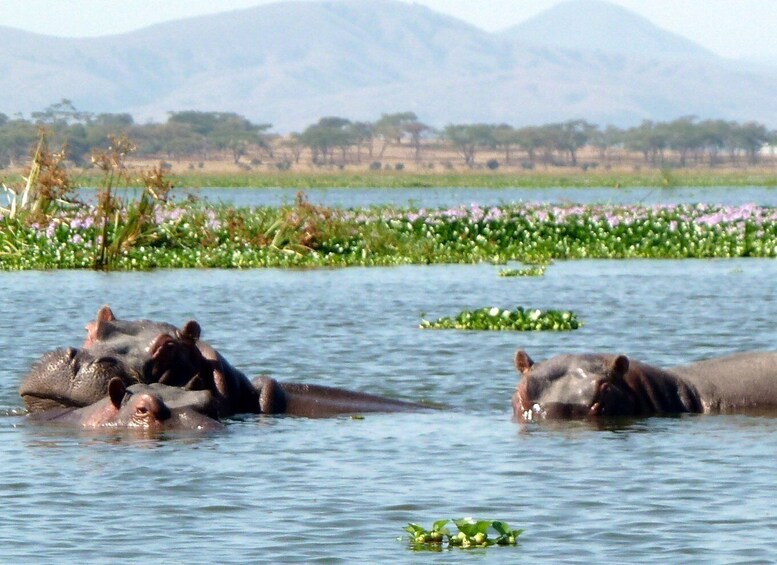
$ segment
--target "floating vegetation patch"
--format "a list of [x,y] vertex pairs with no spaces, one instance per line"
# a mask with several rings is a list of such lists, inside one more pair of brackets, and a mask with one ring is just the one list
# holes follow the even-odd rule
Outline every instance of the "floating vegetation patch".
[[[410,523],[403,529],[410,534],[409,540],[410,548],[416,550],[441,551],[445,549],[458,548],[464,549],[477,548],[483,548],[494,545],[507,546],[515,546],[518,538],[524,530],[513,529],[504,521],[476,520],[469,518],[455,520],[449,520],[445,519],[436,521],[429,530],[415,523]],[[453,534],[447,526],[452,521],[458,530]]]
[[22,209],[0,209],[0,269],[108,268],[115,270],[181,268],[334,267],[488,262],[503,265],[513,260],[540,266],[557,259],[777,257],[777,208],[753,205],[732,206],[678,204],[643,206],[517,204],[498,207],[468,206],[437,210],[384,207],[349,210],[330,208],[310,203],[301,192],[295,203],[278,207],[245,207],[197,202],[178,203],[152,195],[136,201],[114,202],[109,210],[88,203],[61,205],[55,199],[44,214]]
[[453,317],[442,317],[435,321],[422,319],[419,327],[423,329],[449,329],[501,331],[505,330],[520,331],[565,331],[577,329],[583,325],[572,311],[528,309],[521,307],[512,310],[506,309],[502,310],[497,307],[486,307],[474,310],[466,310]]
[[540,277],[544,275],[546,266],[542,265],[536,265],[527,267],[519,269],[504,268],[499,271],[499,277]]

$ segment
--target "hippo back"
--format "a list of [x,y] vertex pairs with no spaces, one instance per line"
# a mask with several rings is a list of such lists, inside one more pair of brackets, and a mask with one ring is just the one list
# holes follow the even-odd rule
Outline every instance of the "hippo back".
[[769,352],[750,352],[735,354],[723,357],[704,360],[671,368],[670,371],[697,389],[706,412],[740,412],[748,410],[777,410],[777,353]]

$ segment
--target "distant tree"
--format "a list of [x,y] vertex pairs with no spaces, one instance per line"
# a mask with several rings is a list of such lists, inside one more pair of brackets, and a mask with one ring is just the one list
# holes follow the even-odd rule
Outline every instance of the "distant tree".
[[193,130],[190,124],[169,121],[168,122],[152,128],[151,132],[155,134],[153,140],[146,136],[146,141],[150,141],[148,148],[153,150],[154,154],[161,152],[169,159],[180,160],[186,156],[199,155],[206,157],[208,152],[208,145],[205,136]]
[[374,124],[366,122],[353,122],[348,126],[352,140],[355,145],[357,150],[356,155],[356,161],[361,163],[361,147],[366,146],[368,154],[368,158],[372,159],[373,151],[374,129]]
[[615,126],[609,125],[603,130],[596,130],[591,136],[589,140],[590,145],[598,150],[600,159],[605,163],[609,163],[610,159],[610,150],[623,143],[623,131]]
[[646,119],[640,126],[631,128],[625,132],[625,141],[627,148],[642,153],[646,162],[655,165],[659,162],[664,163],[664,150],[667,148],[669,141],[668,129],[665,124],[657,123]]
[[123,136],[130,137],[134,137],[135,128],[133,119],[131,115],[126,113],[117,114],[105,113],[94,115],[89,123],[85,127],[85,143],[88,147],[88,152],[93,148],[102,148],[106,149],[110,143],[109,136],[113,136],[117,138]]
[[456,125],[452,124],[445,127],[442,133],[442,137],[450,142],[463,157],[467,166],[471,168],[475,166],[475,160],[478,149],[496,146],[493,134],[494,126],[486,124]]
[[563,134],[560,123],[541,125],[535,129],[535,134],[538,147],[542,149],[542,159],[545,165],[555,164],[557,160],[555,156],[556,151],[563,146],[564,143],[562,138]]
[[548,126],[548,132],[552,134],[551,144],[553,148],[563,154],[568,154],[571,166],[577,166],[577,151],[587,144],[598,128],[584,120],[578,119]]
[[301,134],[297,132],[292,132],[281,141],[281,146],[289,150],[292,156],[292,159],[295,164],[299,163],[301,157],[303,146],[304,146],[301,139]]
[[405,124],[403,127],[405,132],[407,132],[410,137],[410,142],[414,152],[414,161],[419,162],[421,158],[421,149],[422,145],[421,142],[425,133],[431,131],[431,127],[416,120]]
[[310,148],[313,162],[317,164],[334,164],[334,149],[340,148],[343,165],[346,161],[347,148],[354,144],[354,134],[350,127],[351,123],[348,119],[336,117],[326,117],[320,119],[318,123],[308,127],[302,133],[300,137],[302,144]]
[[669,148],[677,152],[679,156],[679,166],[685,166],[687,162],[687,158],[689,154],[702,147],[703,143],[699,128],[695,124],[696,116],[684,116],[662,126],[666,129],[667,135],[667,144]]
[[744,151],[747,157],[748,164],[753,165],[757,164],[761,149],[767,144],[770,138],[768,130],[763,125],[753,122],[748,122],[738,126],[734,131],[734,137],[739,148]]
[[520,137],[518,132],[511,126],[507,124],[501,124],[494,127],[492,134],[495,146],[503,148],[504,154],[504,165],[510,165],[512,160],[512,148],[520,144]]
[[42,111],[32,112],[31,116],[36,124],[47,126],[47,128],[65,127],[65,126],[77,123],[87,123],[91,120],[92,113],[78,111],[75,107],[71,100],[64,98],[59,102],[51,105]]
[[168,124],[188,126],[193,133],[200,136],[204,142],[204,150],[210,147],[229,151],[234,162],[238,163],[241,157],[246,154],[249,147],[254,146],[261,148],[268,147],[267,138],[262,134],[270,128],[272,124],[254,124],[246,118],[235,113],[222,112],[183,111],[181,112],[171,112],[168,119]]
[[181,124],[186,125],[190,128],[192,132],[205,136],[211,134],[224,120],[237,115],[232,113],[210,112],[187,110],[188,111],[170,112],[167,122],[170,124]]
[[256,146],[260,148],[265,148],[269,146],[263,132],[270,128],[271,124],[254,124],[245,118],[237,115],[232,115],[224,118],[206,137],[214,146],[220,149],[227,149],[231,152],[234,162],[238,163],[240,158],[245,154],[250,146]]
[[731,123],[723,120],[706,120],[697,125],[700,129],[700,133],[704,150],[708,157],[708,163],[711,168],[718,164],[720,153],[726,146],[731,137]]
[[522,150],[526,151],[529,162],[532,167],[536,166],[536,153],[543,145],[545,136],[541,127],[533,126],[528,126],[516,130],[516,143]]
[[374,132],[383,141],[381,149],[377,158],[382,158],[385,151],[389,144],[393,141],[399,146],[403,136],[406,132],[405,126],[418,120],[416,114],[412,112],[402,112],[391,114],[382,114],[381,118],[374,123]]
[[0,127],[0,164],[14,166],[16,166],[20,160],[29,157],[31,148],[35,143],[38,138],[38,127],[29,121],[22,119],[12,119],[4,122]]

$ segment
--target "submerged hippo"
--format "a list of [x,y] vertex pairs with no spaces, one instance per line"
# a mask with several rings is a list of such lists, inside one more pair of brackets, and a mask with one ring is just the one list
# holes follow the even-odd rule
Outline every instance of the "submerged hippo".
[[167,323],[144,320],[118,320],[108,306],[103,306],[98,312],[95,320],[86,325],[87,336],[82,349],[61,349],[45,354],[23,379],[19,392],[31,412],[57,407],[78,407],[93,404],[108,395],[108,383],[116,377],[126,385],[160,383],[193,391],[202,390],[211,393],[211,401],[204,413],[225,417],[238,413],[286,414],[312,417],[363,412],[391,412],[424,409],[422,405],[329,387],[279,382],[269,377],[258,377],[252,382],[240,371],[236,369],[215,349],[200,338],[201,328],[197,321],[189,321],[180,328]]
[[223,425],[218,421],[203,414],[192,408],[191,404],[196,404],[197,400],[184,397],[192,393],[164,385],[134,385],[128,389],[120,378],[114,378],[109,381],[107,397],[91,405],[80,408],[56,408],[31,414],[30,420],[39,423],[52,423],[76,426],[89,429],[105,428],[155,430],[182,430],[213,431],[223,429]]
[[633,360],[621,355],[595,354],[576,354],[560,355],[536,364],[522,349],[515,355],[515,367],[522,376],[512,399],[515,418],[522,421],[544,418],[558,418],[575,419],[612,416],[646,416],[664,414],[742,412],[757,410],[777,410],[777,353],[748,353],[704,361],[666,370]]

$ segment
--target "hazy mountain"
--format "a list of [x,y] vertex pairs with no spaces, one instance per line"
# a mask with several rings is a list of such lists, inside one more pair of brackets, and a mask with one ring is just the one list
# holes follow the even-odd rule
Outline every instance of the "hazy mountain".
[[637,55],[642,57],[715,58],[712,53],[692,41],[662,29],[643,18],[619,6],[600,0],[572,0],[561,3],[522,23],[507,29],[500,35],[526,43],[573,50],[594,51],[624,55]]
[[38,111],[66,97],[80,109],[96,112],[131,112],[139,122],[148,118],[164,120],[168,110],[235,111],[257,122],[272,122],[276,131],[299,130],[326,115],[337,115],[351,119],[374,120],[384,113],[412,110],[425,122],[439,127],[447,123],[506,122],[517,126],[579,118],[602,124],[632,125],[644,119],[665,120],[688,114],[777,125],[773,95],[777,90],[777,74],[737,68],[689,41],[664,31],[628,11],[591,0],[570,1],[504,33],[492,34],[424,7],[388,0],[346,0],[322,2],[289,2],[160,24],[131,33],[90,39],[65,39],[0,28],[1,113]]

